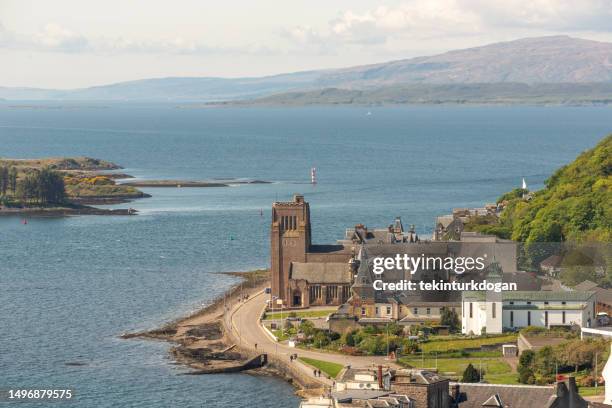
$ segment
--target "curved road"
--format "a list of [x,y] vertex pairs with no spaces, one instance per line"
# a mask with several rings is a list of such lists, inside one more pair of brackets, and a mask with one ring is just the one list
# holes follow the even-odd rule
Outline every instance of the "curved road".
[[257,351],[274,355],[290,364],[294,364],[298,366],[312,378],[328,386],[332,382],[322,377],[314,377],[312,369],[305,365],[298,362],[290,362],[289,356],[293,354],[303,357],[332,362],[344,365],[350,365],[354,367],[365,367],[373,365],[383,365],[397,367],[395,363],[382,356],[354,356],[293,348],[273,340],[264,330],[259,319],[265,308],[267,296],[263,292],[259,292],[244,302],[236,304],[230,311],[227,323],[231,323],[231,329],[240,346],[254,350],[257,343]]

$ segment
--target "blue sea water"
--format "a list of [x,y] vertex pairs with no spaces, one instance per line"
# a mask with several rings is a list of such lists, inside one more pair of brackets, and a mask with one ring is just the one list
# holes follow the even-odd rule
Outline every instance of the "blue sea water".
[[[298,401],[289,385],[274,378],[239,375],[184,376],[185,369],[173,364],[167,353],[169,343],[118,339],[120,333],[154,327],[201,307],[236,281],[215,272],[245,270],[268,266],[270,203],[290,198],[293,192],[304,193],[312,208],[314,242],[330,242],[342,236],[344,229],[358,223],[385,227],[396,215],[424,236],[431,233],[435,216],[457,207],[478,206],[519,185],[523,176],[531,188],[540,188],[548,175],[612,131],[612,112],[609,108],[477,107],[317,108],[181,109],[171,105],[46,106],[42,109],[18,108],[0,104],[0,157],[92,156],[122,164],[126,172],[142,179],[172,178],[177,179],[250,178],[274,182],[225,188],[179,189],[145,188],[153,197],[129,204],[141,212],[132,218],[91,216],[30,219],[26,226],[17,217],[0,217],[0,388],[75,388],[74,407],[222,407],[291,407]],[[318,168],[318,185],[308,185],[310,167]],[[67,366],[66,362],[86,362],[86,366]]]

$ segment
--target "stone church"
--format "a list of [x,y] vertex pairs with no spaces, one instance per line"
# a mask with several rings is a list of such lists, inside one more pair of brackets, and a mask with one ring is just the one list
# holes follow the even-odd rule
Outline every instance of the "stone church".
[[[332,245],[314,245],[311,241],[310,208],[303,195],[294,195],[292,202],[273,202],[271,230],[271,294],[287,308],[302,308],[323,305],[335,306],[346,305],[351,308],[351,313],[362,319],[384,317],[398,319],[407,318],[419,320],[435,316],[442,306],[460,307],[460,297],[450,297],[436,293],[390,293],[372,290],[373,277],[370,264],[373,258],[408,254],[413,257],[425,254],[433,256],[471,256],[487,253],[492,254],[486,264],[497,257],[506,271],[516,271],[516,244],[508,242],[506,246],[494,237],[481,236],[473,237],[467,235],[460,241],[441,241],[421,240],[412,226],[405,232],[399,217],[387,228],[369,229],[361,223],[346,230],[345,236]],[[394,282],[404,279],[421,280],[451,279],[449,272],[444,270],[427,271],[427,277],[422,270],[412,274],[402,270],[388,270],[383,279]]]
[[302,195],[295,195],[291,202],[274,202],[272,209],[271,242],[271,269],[272,281],[271,285],[272,295],[282,300],[286,307],[306,307],[320,305],[341,305],[349,299],[352,273],[349,261],[353,255],[351,249],[340,245],[312,245],[311,240],[310,207]]

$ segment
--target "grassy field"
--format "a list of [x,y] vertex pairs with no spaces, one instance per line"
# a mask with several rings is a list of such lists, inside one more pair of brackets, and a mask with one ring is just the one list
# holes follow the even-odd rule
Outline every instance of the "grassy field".
[[[307,310],[303,311],[283,312],[282,314],[282,318],[285,319],[290,316],[298,317],[303,318],[315,318],[326,317],[337,309],[326,309],[324,310],[313,310],[311,311]],[[275,312],[271,313],[266,313],[265,320],[273,320],[281,318],[281,312]]]
[[278,341],[284,341],[290,339],[290,338],[295,336],[296,333],[295,330],[286,330],[288,329],[282,330],[282,331],[279,329],[275,330],[271,330],[273,334],[277,337]]
[[588,396],[603,395],[605,391],[605,387],[601,385],[597,387],[597,389],[594,387],[579,387],[579,394],[583,396]]
[[119,184],[107,185],[94,185],[83,183],[72,185],[66,185],[66,192],[69,197],[108,197],[117,196],[134,197],[136,198],[142,196],[142,192],[134,187]]
[[517,374],[512,372],[511,366],[500,357],[490,357],[482,358],[473,356],[457,358],[436,358],[428,355],[423,358],[417,356],[405,357],[400,359],[401,364],[408,365],[418,368],[429,368],[433,369],[437,368],[438,372],[453,379],[461,379],[465,368],[471,363],[477,370],[482,366],[484,373],[483,379],[489,383],[498,384],[517,384]]
[[516,342],[517,336],[516,334],[507,334],[507,335],[491,337],[465,338],[452,338],[446,339],[440,338],[424,343],[420,345],[423,352],[427,353],[434,352],[447,352],[453,350],[460,350],[468,348],[477,348],[482,346],[503,343],[512,343]]
[[332,378],[336,378],[336,377],[340,372],[343,368],[343,365],[331,362],[324,361],[303,357],[297,358],[304,363],[314,367],[320,370],[324,373],[328,375]]

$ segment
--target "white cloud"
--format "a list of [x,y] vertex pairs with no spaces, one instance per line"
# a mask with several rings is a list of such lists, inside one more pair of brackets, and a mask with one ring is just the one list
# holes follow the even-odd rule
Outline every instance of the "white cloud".
[[520,31],[522,36],[530,31],[536,35],[548,32],[560,33],[601,32],[612,33],[612,0],[582,0],[577,2],[569,0],[507,0],[503,1],[481,0],[409,0],[395,7],[380,6],[373,9],[359,12],[351,10],[347,10],[331,21],[326,29],[319,32],[312,30],[299,39],[302,44],[310,39],[317,43],[353,45],[374,45],[378,46],[401,40],[412,40],[449,39],[481,35],[491,38],[496,34]]
[[43,25],[37,32],[24,34],[7,30],[0,23],[0,45],[8,49],[105,55],[122,54],[199,55],[265,55],[302,54],[340,55],[349,49],[356,53],[368,47],[377,54],[390,54],[408,50],[438,50],[469,44],[488,42],[531,35],[555,34],[612,33],[612,0],[405,0],[393,7],[383,5],[363,10],[347,10],[340,12],[328,22],[318,26],[302,25],[281,29],[252,38],[253,43],[239,43],[252,40],[243,38],[230,45],[221,31],[218,38],[209,37],[203,40],[194,34],[149,38],[145,37],[137,38],[131,35],[93,34],[83,32],[52,22]]
[[349,11],[331,22],[331,33],[348,42],[361,43],[382,43],[392,36],[408,32],[423,37],[439,36],[455,34],[472,34],[480,31],[481,20],[477,14],[469,10],[463,10],[455,0],[418,0],[392,8],[381,6],[371,11],[360,13]]
[[42,31],[29,39],[29,45],[41,47],[45,49],[62,51],[67,52],[77,52],[85,50],[89,47],[89,42],[87,38],[72,31],[56,23],[50,23],[44,26]]
[[250,44],[242,46],[211,46],[197,41],[186,39],[180,36],[158,40],[134,40],[122,37],[88,37],[56,23],[49,23],[36,33],[28,35],[16,33],[8,30],[0,23],[0,44],[8,49],[70,53],[90,53],[102,55],[123,54],[167,54],[190,55],[227,54],[239,54],[243,55],[256,54],[260,55],[274,53],[270,48]]

